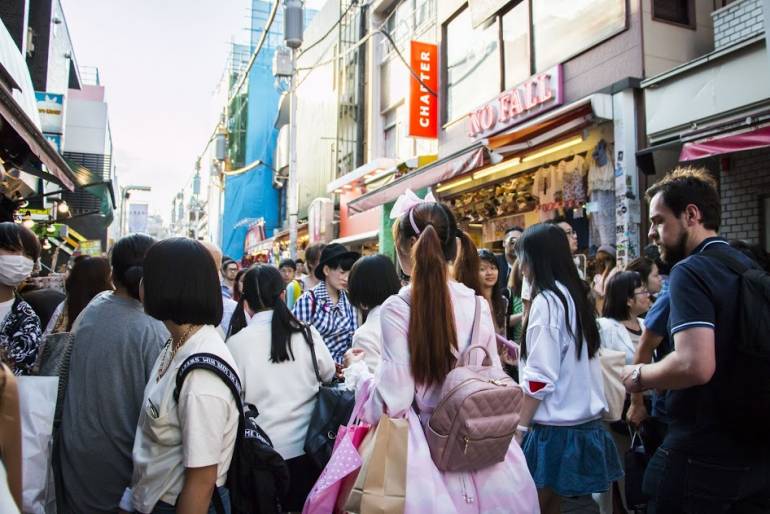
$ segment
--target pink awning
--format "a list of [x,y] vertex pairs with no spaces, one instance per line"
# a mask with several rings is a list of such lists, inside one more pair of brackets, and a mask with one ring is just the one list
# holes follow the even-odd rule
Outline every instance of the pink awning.
[[692,161],[718,155],[770,146],[770,125],[752,130],[736,133],[732,133],[706,138],[691,142],[685,143],[682,148],[679,159],[681,161]]
[[349,212],[354,213],[359,213],[395,200],[405,191],[409,189],[416,191],[450,179],[468,172],[484,165],[488,154],[487,148],[478,144],[472,147],[444,159],[436,161],[424,167],[397,179],[391,183],[359,197],[348,204]]

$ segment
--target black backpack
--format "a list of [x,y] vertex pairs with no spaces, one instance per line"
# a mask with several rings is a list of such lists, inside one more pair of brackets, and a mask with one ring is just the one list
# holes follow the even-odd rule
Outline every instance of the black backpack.
[[[200,353],[188,357],[182,364],[177,373],[174,397],[177,401],[185,377],[194,369],[206,369],[218,375],[232,392],[239,410],[239,422],[233,455],[228,472],[226,485],[229,491],[232,514],[269,514],[282,512],[280,499],[289,491],[289,471],[286,463],[279,453],[274,450],[272,443],[267,435],[257,424],[258,411],[253,404],[245,404],[246,412],[241,401],[241,384],[236,372],[216,354]],[[224,514],[224,509],[216,488],[212,499],[218,514]]]
[[741,437],[749,437],[766,441],[768,420],[770,420],[770,274],[758,268],[746,266],[737,259],[721,251],[708,249],[701,254],[719,261],[740,276],[737,304],[736,331],[734,338],[735,353],[733,361],[726,370],[726,384],[718,394],[718,399],[730,421],[729,425],[736,428]]

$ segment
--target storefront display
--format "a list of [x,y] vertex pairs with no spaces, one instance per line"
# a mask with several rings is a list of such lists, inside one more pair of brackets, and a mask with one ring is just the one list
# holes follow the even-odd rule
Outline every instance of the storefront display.
[[559,217],[564,217],[583,227],[583,245],[588,248],[615,244],[616,221],[614,169],[611,156],[611,143],[607,142],[604,136],[607,131],[595,130],[578,151],[552,161],[544,162],[535,167],[516,171],[514,175],[473,189],[451,195],[445,195],[442,199],[452,207],[461,225],[466,227],[486,245],[491,245],[502,240],[506,229],[512,226],[527,226]]

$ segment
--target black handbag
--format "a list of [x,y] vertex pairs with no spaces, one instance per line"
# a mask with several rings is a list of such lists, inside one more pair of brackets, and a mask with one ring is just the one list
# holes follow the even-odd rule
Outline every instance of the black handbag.
[[644,476],[649,459],[649,454],[645,451],[645,447],[639,432],[635,431],[632,436],[631,444],[629,449],[625,455],[625,493],[626,503],[629,509],[639,510],[644,508],[647,502],[647,498],[643,492],[642,487]]
[[336,379],[325,385],[320,375],[313,339],[308,329],[302,332],[310,348],[315,373],[320,385],[315,406],[312,413],[305,440],[304,449],[307,455],[320,469],[324,468],[330,459],[337,433],[341,425],[345,425],[349,420],[355,404],[355,392],[344,388]]

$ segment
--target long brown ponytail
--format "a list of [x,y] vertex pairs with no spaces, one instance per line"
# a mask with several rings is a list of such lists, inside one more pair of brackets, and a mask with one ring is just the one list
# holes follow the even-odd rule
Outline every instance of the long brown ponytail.
[[456,258],[458,230],[454,216],[448,208],[438,203],[425,203],[418,206],[398,220],[396,241],[400,248],[405,250],[411,237],[417,238],[411,249],[412,262],[410,315],[408,339],[412,375],[417,383],[429,385],[443,382],[454,363],[453,349],[457,349],[458,344],[452,303],[448,283],[448,264]]
[[422,232],[412,251],[413,262],[411,311],[408,338],[412,372],[416,382],[423,384],[441,383],[451,369],[453,362],[452,348],[457,349],[457,342],[452,305],[448,285],[447,263],[443,256],[441,241],[435,229],[429,225]]

